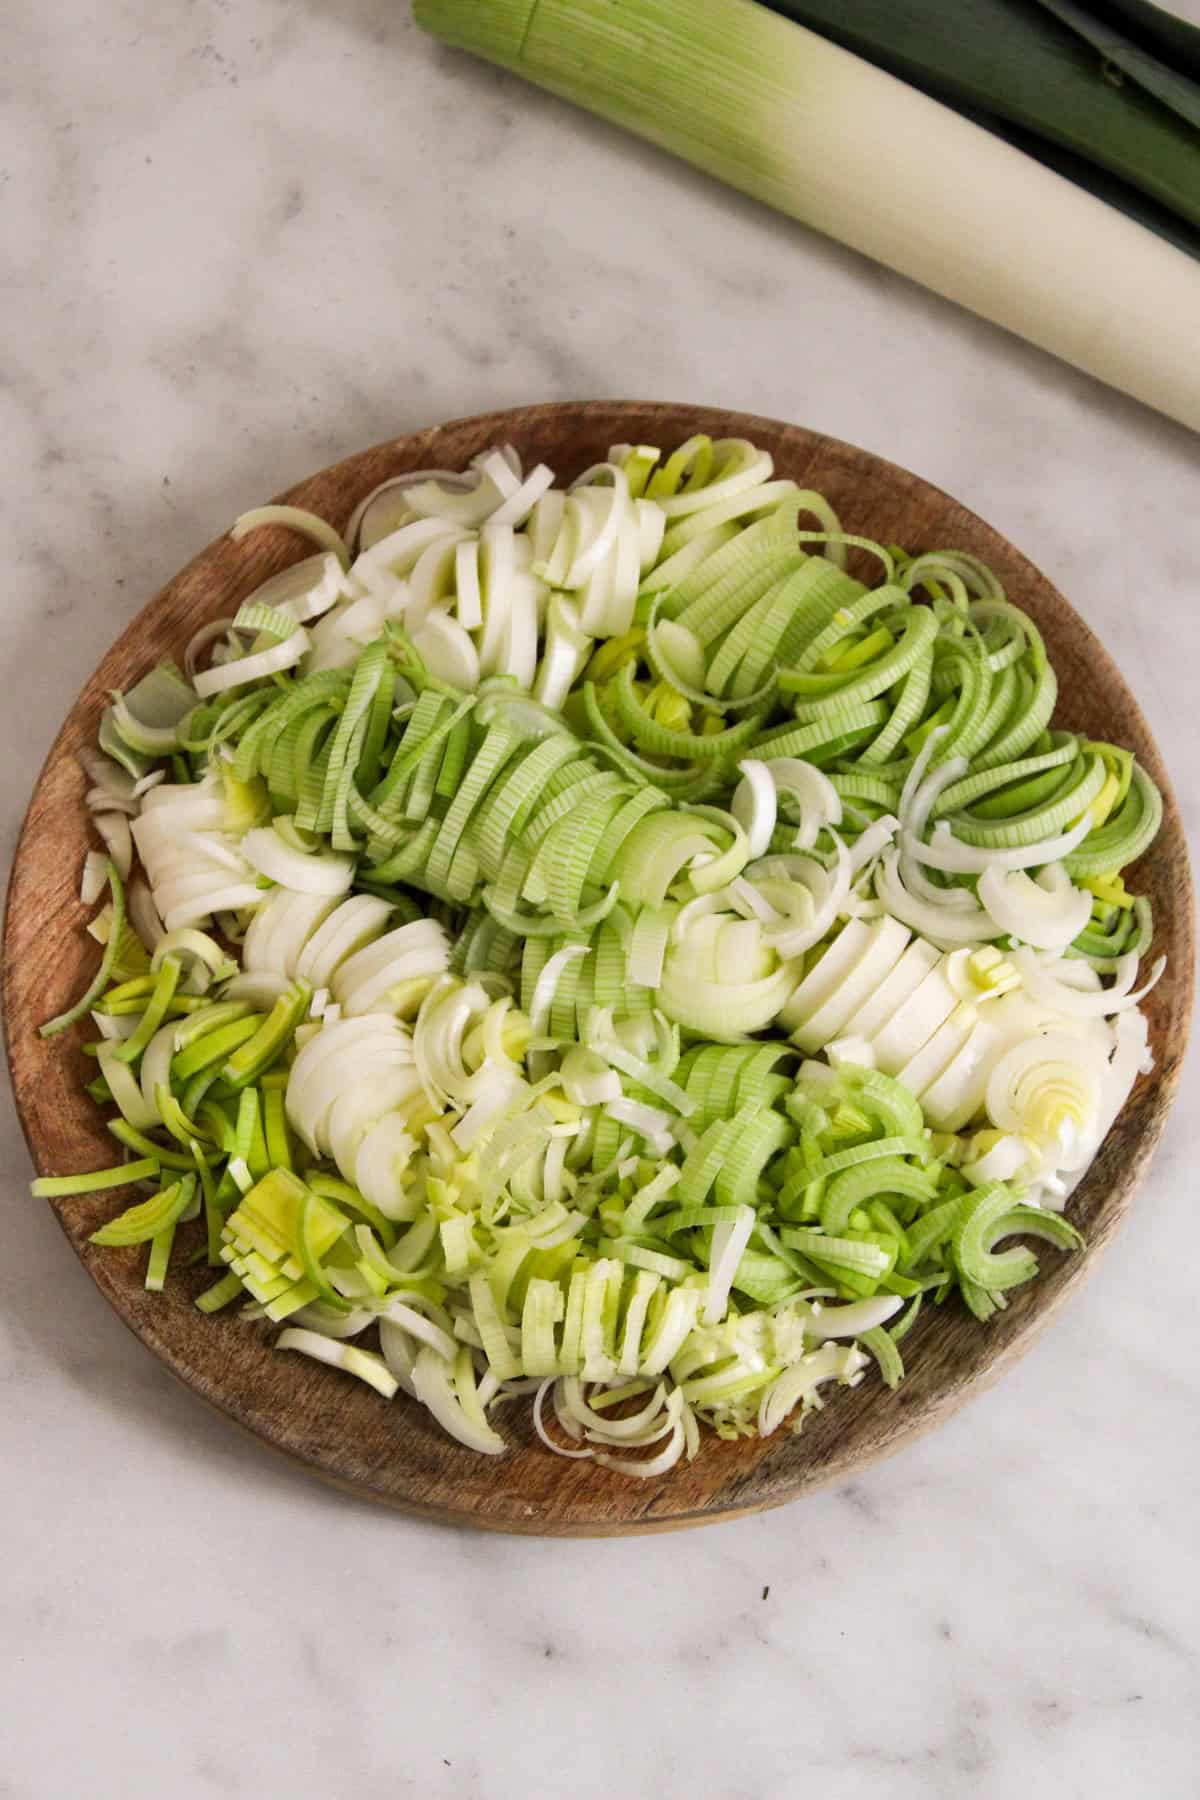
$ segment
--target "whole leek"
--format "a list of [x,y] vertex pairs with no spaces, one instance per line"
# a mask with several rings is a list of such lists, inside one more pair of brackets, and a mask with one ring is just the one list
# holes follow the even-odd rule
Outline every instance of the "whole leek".
[[628,128],[758,199],[870,256],[1195,429],[1200,428],[1200,271],[1187,255],[938,102],[749,0],[417,0],[417,21],[447,42],[476,52]]

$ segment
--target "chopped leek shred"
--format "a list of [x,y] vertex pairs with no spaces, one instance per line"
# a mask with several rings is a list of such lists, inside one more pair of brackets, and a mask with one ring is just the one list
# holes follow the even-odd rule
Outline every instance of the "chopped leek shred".
[[[127,956],[122,877],[110,861],[111,901],[89,928],[105,947],[98,976],[53,1032],[91,1012],[101,1076],[88,1086],[131,1161],[87,1175],[42,1177],[33,1193],[66,1202],[147,1180],[155,1191],[90,1233],[98,1247],[148,1245],[147,1288],[162,1289],[173,1264],[205,1259],[217,1278],[194,1301],[206,1313],[240,1301],[284,1331],[277,1341],[391,1396],[402,1389],[477,1453],[504,1451],[491,1409],[535,1384],[534,1426],[550,1450],[650,1479],[696,1451],[701,1421],[724,1437],[798,1426],[830,1381],[853,1387],[873,1361],[890,1387],[904,1376],[898,1345],[924,1302],[957,1293],[981,1320],[1038,1271],[1030,1237],[1069,1253],[1083,1242],[1060,1210],[1150,1054],[1136,974],[1153,922],[1121,872],[1146,848],[1161,813],[1156,790],[1127,751],[1048,728],[1057,691],[1038,633],[981,563],[949,550],[914,558],[845,533],[822,497],[797,491],[752,444],[698,436],[672,453],[620,445],[566,493],[501,451],[366,504],[360,544],[289,508],[246,514],[238,529],[284,524],[318,539],[324,552],[244,603],[224,644],[206,640],[218,673],[312,628],[305,662],[188,688],[176,670],[130,691],[110,722],[131,754],[171,759],[164,781],[93,767],[145,863],[157,932]],[[471,646],[465,693],[432,667],[435,618]],[[845,572],[846,547],[868,545],[885,575],[873,589]],[[351,1341],[377,1324],[379,1353]]]

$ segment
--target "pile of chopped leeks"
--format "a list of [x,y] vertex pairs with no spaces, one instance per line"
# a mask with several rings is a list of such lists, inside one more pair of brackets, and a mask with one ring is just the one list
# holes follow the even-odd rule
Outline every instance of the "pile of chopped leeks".
[[65,1196],[137,1184],[145,1194],[93,1235],[99,1246],[148,1246],[147,1287],[199,1261],[220,1272],[195,1303],[283,1326],[277,1341],[392,1395],[403,1388],[468,1448],[501,1454],[504,1403],[530,1395],[535,1430],[554,1451],[648,1478],[695,1454],[702,1420],[724,1437],[797,1428],[833,1385],[855,1386],[873,1360],[890,1387],[902,1377],[901,1343],[923,1307],[956,1295],[984,1321],[1039,1269],[1030,1239],[1071,1251],[1082,1241],[1061,1211],[1149,1057],[1137,967],[1151,940],[1150,910],[1121,874],[1152,842],[1162,811],[1157,789],[1127,750],[1054,726],[1056,680],[1037,629],[984,564],[954,549],[914,555],[845,532],[824,498],[780,477],[751,442],[696,437],[673,451],[620,444],[567,488],[505,447],[479,455],[468,471],[405,474],[367,495],[346,531],[285,506],[245,514],[233,535],[286,524],[315,545],[165,665],[113,699],[84,763],[97,832],[82,878],[103,960],[87,992],[46,1034],[91,1016],[92,1094],[128,1161],[87,1176],[39,1180],[35,1194]]

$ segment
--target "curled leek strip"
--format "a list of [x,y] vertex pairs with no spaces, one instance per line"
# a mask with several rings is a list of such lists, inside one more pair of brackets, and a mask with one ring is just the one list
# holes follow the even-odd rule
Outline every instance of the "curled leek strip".
[[[351,521],[354,565],[322,522],[269,509],[242,521],[296,525],[321,548],[250,595],[202,676],[162,672],[112,704],[84,771],[116,861],[135,846],[149,879],[135,937],[125,926],[120,867],[93,933],[106,945],[102,977],[69,1016],[96,1015],[94,1099],[116,1109],[110,1130],[136,1161],[38,1189],[68,1198],[163,1172],[161,1192],[100,1232],[149,1242],[152,1290],[201,1211],[198,1251],[220,1273],[201,1310],[243,1298],[296,1349],[378,1389],[413,1395],[465,1446],[500,1455],[497,1407],[534,1392],[537,1430],[561,1452],[648,1479],[695,1452],[701,1422],[728,1436],[800,1422],[830,1381],[855,1386],[872,1358],[889,1385],[903,1377],[898,1345],[923,1303],[955,1289],[982,1320],[1037,1269],[1023,1236],[1069,1251],[1079,1240],[1058,1212],[1150,1055],[1136,964],[1152,939],[1148,907],[1120,875],[1157,828],[1159,797],[1127,751],[1050,728],[1056,686],[1039,633],[981,563],[954,551],[913,558],[844,529],[825,501],[780,478],[754,445],[699,436],[666,457],[654,446],[619,446],[566,490],[504,448],[482,452],[466,476],[435,470],[383,484]],[[377,1323],[381,1356],[354,1342]]]

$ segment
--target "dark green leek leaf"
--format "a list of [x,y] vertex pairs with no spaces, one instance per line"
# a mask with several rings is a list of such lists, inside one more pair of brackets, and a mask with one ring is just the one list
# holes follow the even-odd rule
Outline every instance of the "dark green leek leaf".
[[1038,0],[1040,4],[1100,54],[1107,66],[1105,73],[1110,82],[1119,85],[1126,77],[1193,126],[1200,129],[1200,84],[1153,55],[1076,0]]
[[[1200,106],[1200,83],[1162,64],[1178,103],[1169,107],[1131,79],[1114,86],[1104,55],[1037,0],[767,0],[772,9],[816,31],[961,110],[1001,120],[1136,189],[1192,227],[1200,228],[1200,132],[1179,110],[1183,104]],[[1126,49],[1137,54],[1131,37]]]
[[1099,17],[1118,15],[1125,26],[1146,48],[1195,80],[1200,80],[1200,26],[1193,24],[1149,0],[1105,0],[1104,4],[1093,5],[1089,10]]

